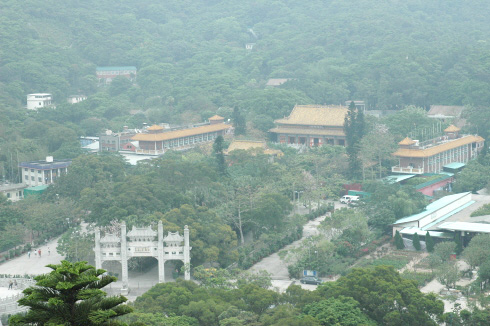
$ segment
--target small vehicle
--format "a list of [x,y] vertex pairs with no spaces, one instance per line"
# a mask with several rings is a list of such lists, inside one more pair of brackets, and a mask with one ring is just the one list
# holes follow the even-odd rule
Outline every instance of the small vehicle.
[[360,197],[358,196],[349,195],[345,195],[340,199],[340,203],[344,204],[348,204],[353,202],[355,201],[359,201]]
[[314,276],[306,276],[302,278],[301,277],[300,282],[303,284],[313,284],[318,285],[322,283],[322,280]]

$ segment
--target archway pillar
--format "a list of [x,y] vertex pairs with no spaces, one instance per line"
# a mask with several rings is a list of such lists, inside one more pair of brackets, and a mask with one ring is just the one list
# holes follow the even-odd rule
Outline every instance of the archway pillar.
[[187,225],[185,225],[184,230],[184,252],[183,250],[184,258],[183,262],[184,264],[184,279],[186,280],[190,280],[190,248],[191,250],[189,243],[189,230]]
[[123,285],[121,290],[122,294],[126,294],[129,292],[128,287],[128,267],[127,246],[127,239],[126,226],[125,222],[121,222],[121,257],[122,277],[122,281]]
[[164,249],[163,232],[163,228],[162,221],[158,221],[158,245],[157,249],[158,269],[158,273],[159,283],[164,283],[165,281],[165,268]]

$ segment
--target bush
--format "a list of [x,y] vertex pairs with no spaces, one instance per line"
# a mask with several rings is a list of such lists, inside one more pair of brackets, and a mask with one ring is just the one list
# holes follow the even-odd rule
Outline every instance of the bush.
[[406,270],[401,274],[402,278],[410,280],[417,282],[418,287],[422,287],[424,286],[434,278],[434,274],[432,273],[419,273]]
[[413,245],[416,250],[419,251],[421,250],[420,238],[418,234],[419,233],[415,233],[413,237]]
[[239,259],[238,264],[240,268],[247,269],[265,257],[266,257],[273,253],[278,251],[285,246],[301,238],[303,228],[299,225],[296,229],[288,233],[283,233],[267,235],[263,235],[257,243],[245,246],[239,248]]

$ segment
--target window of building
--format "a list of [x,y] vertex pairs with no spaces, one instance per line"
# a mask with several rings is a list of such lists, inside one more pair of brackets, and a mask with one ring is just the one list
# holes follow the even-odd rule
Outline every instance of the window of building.
[[25,175],[25,180],[28,180],[28,175]]
[[40,177],[38,177],[38,181],[41,182],[42,182],[42,178]]
[[25,168],[26,173],[28,170],[28,168]]
[[34,169],[31,169],[31,172],[34,172]]
[[31,180],[34,181],[35,181],[35,180],[34,176],[31,176]]
[[7,195],[7,198],[11,198],[11,195],[8,191],[6,195]]

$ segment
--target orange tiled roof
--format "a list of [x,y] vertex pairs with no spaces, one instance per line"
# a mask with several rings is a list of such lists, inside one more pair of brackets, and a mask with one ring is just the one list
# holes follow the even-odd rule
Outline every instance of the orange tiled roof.
[[451,124],[451,125],[447,127],[444,131],[445,132],[459,132],[461,129]]
[[312,125],[321,126],[343,126],[345,117],[348,111],[348,108],[344,106],[338,106],[332,105],[328,106],[314,105],[296,105],[288,117],[283,119],[279,119],[275,121],[278,124]]
[[224,118],[218,115],[215,115],[213,116],[208,119],[209,121],[216,120],[224,120]]
[[233,126],[226,124],[215,124],[213,125],[208,125],[192,128],[165,132],[152,134],[144,133],[140,133],[135,135],[130,139],[140,141],[161,141],[196,135],[212,132],[220,131],[228,129]]
[[152,131],[158,130],[162,130],[165,129],[161,126],[157,125],[152,125],[152,126],[147,129],[147,130]]
[[400,145],[412,145],[416,143],[415,141],[408,137],[407,137],[398,143]]
[[293,127],[283,126],[285,127],[280,127],[274,128],[268,131],[275,133],[291,134],[310,135],[333,136],[345,136],[344,130],[339,128],[340,129],[319,129],[307,128]]
[[484,141],[483,137],[470,135],[461,138],[438,145],[431,147],[423,149],[408,149],[402,148],[397,150],[393,155],[399,157],[430,157],[435,155],[457,147],[469,144],[476,142],[482,142]]

